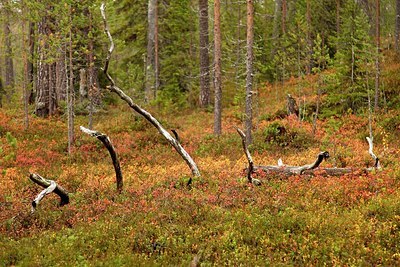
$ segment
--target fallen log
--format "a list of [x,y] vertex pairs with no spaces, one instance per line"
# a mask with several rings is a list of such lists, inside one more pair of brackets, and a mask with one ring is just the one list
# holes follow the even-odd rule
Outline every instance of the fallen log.
[[313,163],[300,166],[289,166],[284,164],[280,158],[278,161],[278,165],[276,166],[270,165],[266,166],[254,165],[252,158],[246,144],[245,140],[245,136],[243,132],[238,128],[236,128],[238,132],[242,139],[242,143],[245,154],[247,159],[249,163],[249,167],[246,169],[248,181],[253,184],[255,180],[260,186],[261,181],[252,177],[252,174],[259,170],[269,175],[278,175],[288,177],[294,175],[317,175],[315,174],[326,176],[341,176],[345,174],[356,172],[368,172],[372,170],[377,170],[381,169],[380,161],[378,157],[374,154],[373,149],[373,140],[366,136],[369,146],[369,153],[374,160],[374,166],[371,168],[360,169],[354,168],[319,168],[322,161],[328,159],[330,156],[327,151],[321,152],[318,155],[316,159]]
[[267,173],[284,174],[282,175],[288,176],[295,175],[299,175],[304,174],[307,170],[309,174],[312,170],[313,170],[319,167],[323,160],[325,159],[325,160],[329,158],[329,153],[326,151],[319,153],[316,160],[312,163],[301,166],[293,166],[283,165],[281,161],[278,162],[278,166],[254,166],[254,171],[261,170]]
[[[108,26],[105,13],[105,5],[106,4],[102,3],[100,9],[106,34],[110,43],[103,71],[107,79],[111,83],[107,87],[108,90],[115,93],[131,107],[135,111],[141,115],[153,125],[159,132],[174,148],[187,164],[191,170],[193,176],[200,176],[200,172],[196,164],[192,158],[182,146],[179,141],[170,134],[161,124],[161,123],[148,112],[135,103],[125,92],[116,85],[113,79],[108,72],[109,63],[115,46],[114,45],[113,39]],[[189,186],[191,182],[191,178],[188,183]]]
[[110,156],[112,160],[116,175],[116,178],[117,190],[120,194],[121,193],[123,188],[123,178],[119,160],[117,156],[117,154],[108,136],[102,133],[92,130],[86,128],[82,126],[80,126],[80,130],[85,133],[100,140],[107,149],[109,152]]
[[69,196],[67,191],[62,187],[52,180],[46,179],[38,174],[34,173],[30,173],[29,178],[35,183],[45,188],[44,190],[40,192],[37,196],[32,202],[32,213],[35,212],[36,208],[39,203],[46,195],[51,193],[52,191],[60,197],[60,201],[59,206],[63,206],[69,203]]

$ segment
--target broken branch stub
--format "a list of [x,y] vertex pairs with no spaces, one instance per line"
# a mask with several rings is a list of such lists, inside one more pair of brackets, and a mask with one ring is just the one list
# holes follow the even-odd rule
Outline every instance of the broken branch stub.
[[112,160],[116,175],[116,180],[117,188],[118,192],[122,192],[123,186],[123,178],[119,160],[116,152],[114,147],[111,142],[108,136],[102,133],[92,130],[86,128],[82,126],[80,126],[80,130],[85,133],[91,135],[89,136],[95,137],[100,140],[107,149],[109,152],[110,156]]
[[115,46],[110,32],[106,18],[105,11],[105,5],[103,2],[100,8],[106,34],[109,40],[110,44],[107,54],[105,65],[103,71],[110,83],[107,89],[115,93],[131,107],[135,111],[141,115],[153,125],[167,140],[175,149],[188,165],[191,171],[194,176],[200,176],[200,173],[196,164],[191,157],[181,145],[180,142],[173,137],[171,135],[161,124],[161,123],[148,112],[136,104],[129,96],[125,94],[123,90],[116,86],[114,81],[108,72],[109,63]]
[[371,156],[374,160],[375,161],[374,166],[373,168],[377,169],[381,169],[380,161],[378,157],[374,154],[373,149],[373,138],[367,137],[366,138],[369,145],[369,149],[368,151]]
[[52,192],[56,193],[60,198],[61,199],[59,205],[63,206],[69,203],[69,196],[67,191],[62,187],[52,180],[46,179],[38,174],[32,172],[29,176],[30,180],[31,180],[35,183],[45,188],[44,190],[40,192],[37,196],[32,202],[32,212],[34,212],[36,208],[36,207],[43,198],[48,194]]

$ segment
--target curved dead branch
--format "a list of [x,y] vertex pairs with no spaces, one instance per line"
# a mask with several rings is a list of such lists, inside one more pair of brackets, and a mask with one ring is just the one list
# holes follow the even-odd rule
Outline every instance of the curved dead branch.
[[69,196],[67,191],[62,187],[52,180],[46,179],[38,174],[34,173],[31,173],[29,177],[33,182],[45,188],[32,202],[32,213],[34,212],[37,206],[42,199],[48,194],[52,192],[56,193],[60,198],[61,199],[59,205],[61,206],[65,205],[69,203]]
[[90,135],[91,136],[95,137],[100,140],[107,149],[109,152],[110,156],[112,160],[116,175],[116,178],[117,190],[119,193],[122,192],[123,186],[123,178],[119,160],[117,156],[117,154],[108,136],[102,133],[92,130],[86,128],[82,126],[80,126],[80,130],[85,133]]
[[151,114],[136,104],[129,96],[125,94],[123,90],[116,86],[114,81],[108,72],[109,63],[111,58],[112,53],[114,49],[114,43],[110,32],[108,26],[105,13],[105,5],[103,2],[100,8],[103,20],[105,31],[109,40],[110,44],[107,55],[105,65],[103,71],[110,83],[110,85],[106,88],[115,93],[131,107],[135,111],[141,115],[147,120],[160,132],[182,157],[190,168],[194,176],[200,176],[200,173],[196,164],[191,157],[181,145],[179,141],[172,137],[170,133],[166,130],[164,128],[158,120],[154,118]]
[[367,137],[366,138],[369,145],[369,149],[368,151],[371,156],[374,160],[375,161],[374,166],[373,168],[378,169],[382,168],[381,167],[379,158],[374,154],[373,149],[373,138]]
[[248,149],[246,141],[246,136],[242,130],[238,128],[236,128],[236,129],[242,140],[242,143],[243,149],[249,164],[249,166],[247,169],[247,176],[248,182],[257,185],[261,185],[261,181],[252,177],[252,173],[254,172],[254,163],[252,159],[251,155]]

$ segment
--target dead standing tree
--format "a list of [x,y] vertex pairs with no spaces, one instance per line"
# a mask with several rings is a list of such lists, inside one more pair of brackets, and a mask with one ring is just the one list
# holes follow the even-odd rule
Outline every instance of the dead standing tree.
[[[127,95],[116,85],[113,79],[108,72],[109,63],[115,46],[110,32],[108,26],[105,13],[105,5],[103,2],[100,8],[106,34],[110,42],[110,46],[108,50],[104,68],[103,71],[105,75],[110,83],[107,87],[108,90],[115,93],[131,107],[135,111],[141,115],[155,127],[159,131],[161,135],[165,137],[187,164],[191,170],[193,176],[200,176],[200,173],[196,164],[191,157],[181,145],[179,141],[170,134],[161,124],[161,123],[148,112],[139,106]],[[192,180],[191,178],[188,183],[190,185]]]

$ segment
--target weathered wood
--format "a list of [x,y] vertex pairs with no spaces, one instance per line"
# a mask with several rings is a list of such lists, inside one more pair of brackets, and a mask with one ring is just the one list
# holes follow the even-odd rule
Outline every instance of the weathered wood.
[[63,206],[69,203],[69,196],[67,191],[62,187],[52,180],[46,179],[38,174],[34,173],[30,173],[30,174],[29,178],[35,183],[45,188],[34,200],[32,203],[32,212],[34,212],[36,207],[44,196],[52,192],[56,194],[60,197],[60,201],[59,206]]
[[194,176],[200,176],[200,172],[195,162],[191,157],[181,145],[179,141],[172,137],[170,133],[161,125],[161,123],[148,112],[135,103],[133,101],[129,96],[124,93],[124,91],[117,87],[114,81],[108,72],[109,63],[115,46],[107,23],[105,12],[105,5],[103,2],[100,8],[102,16],[106,34],[110,42],[110,46],[108,50],[104,68],[103,71],[108,80],[110,84],[107,89],[115,93],[131,107],[135,111],[141,115],[153,125],[167,140],[171,144],[184,160],[187,164],[191,170]]
[[299,108],[297,104],[295,99],[289,94],[287,94],[287,109],[288,115],[295,114],[297,116],[299,116]]
[[366,138],[367,140],[369,145],[369,149],[368,151],[371,156],[374,160],[375,161],[374,166],[373,168],[378,169],[382,168],[381,167],[379,158],[374,154],[373,149],[373,138],[367,137]]
[[80,126],[80,130],[85,133],[100,140],[107,149],[108,150],[112,160],[116,175],[116,179],[117,189],[118,192],[122,192],[123,186],[123,178],[119,160],[116,152],[114,147],[111,142],[111,141],[108,136],[102,133],[92,130],[86,128],[82,126]]
[[319,153],[316,160],[313,163],[301,166],[288,166],[283,164],[281,160],[279,161],[278,162],[278,166],[254,166],[254,171],[259,170],[261,170],[267,173],[273,173],[282,174],[287,176],[296,175],[296,174],[300,175],[304,173],[306,171],[308,171],[316,169],[320,165],[323,160],[329,158],[329,153],[326,151]]
[[257,185],[261,185],[261,181],[252,177],[252,173],[254,172],[254,163],[252,159],[251,155],[248,149],[246,140],[246,136],[242,130],[238,128],[236,128],[237,131],[241,138],[242,142],[243,149],[249,164],[249,166],[247,169],[247,176],[248,182]]

